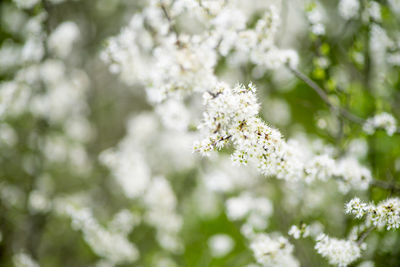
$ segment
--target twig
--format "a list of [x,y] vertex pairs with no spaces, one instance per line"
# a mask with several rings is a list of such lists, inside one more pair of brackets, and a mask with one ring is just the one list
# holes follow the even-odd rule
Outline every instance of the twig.
[[304,74],[298,70],[288,65],[287,66],[292,73],[298,78],[304,82],[315,91],[326,104],[336,113],[344,117],[349,120],[358,124],[363,124],[365,120],[352,113],[346,109],[337,106],[332,103],[329,98],[325,91],[317,84],[312,80]]
[[394,193],[400,194],[400,186],[396,184],[380,180],[374,179],[373,179],[370,184],[372,186],[378,187],[384,189],[389,190]]
[[374,231],[375,227],[371,227],[367,229],[368,230],[363,231],[361,235],[358,237],[357,241],[357,245],[359,246],[363,243],[366,238],[372,231],[373,229]]
[[160,5],[163,12],[168,21],[169,25],[169,31],[175,33],[176,37],[176,45],[181,46],[181,44],[178,37],[178,32],[172,19],[164,4],[161,3]]

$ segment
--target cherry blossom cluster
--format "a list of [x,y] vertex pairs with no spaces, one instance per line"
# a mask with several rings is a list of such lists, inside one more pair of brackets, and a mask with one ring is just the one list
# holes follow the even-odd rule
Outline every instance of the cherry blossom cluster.
[[[69,66],[66,58],[71,55],[73,47],[80,35],[80,30],[76,23],[69,21],[61,22],[51,33],[46,33],[45,26],[47,14],[44,10],[22,23],[21,29],[25,34],[23,44],[16,46],[14,53],[4,53],[6,66],[0,63],[0,69],[12,70],[17,67],[12,79],[4,80],[0,83],[0,116],[4,121],[18,118],[29,113],[35,120],[42,120],[50,125],[48,134],[40,137],[34,137],[34,130],[30,139],[37,140],[29,145],[38,145],[47,163],[69,163],[78,174],[86,173],[90,168],[91,164],[88,160],[88,156],[83,146],[93,135],[92,129],[88,119],[88,106],[86,102],[86,95],[89,88],[89,80],[87,75],[83,70]],[[13,137],[13,130],[5,122],[2,126],[6,138],[12,143]],[[12,61],[13,66],[7,64],[8,60]]]
[[356,260],[361,257],[361,252],[362,250],[356,241],[333,238],[325,234],[320,234],[316,239],[316,243],[315,247],[316,251],[324,257],[327,258],[330,264],[335,265],[339,267],[345,267],[347,266]]
[[14,266],[21,267],[40,267],[40,265],[28,254],[24,252],[19,252],[13,256],[13,262]]
[[179,237],[179,233],[182,227],[182,217],[177,211],[177,199],[169,181],[162,175],[158,175],[159,170],[166,172],[169,168],[176,171],[180,168],[184,169],[193,165],[194,158],[189,148],[194,139],[188,134],[183,134],[175,129],[170,131],[166,130],[160,131],[160,120],[154,113],[144,113],[132,117],[128,122],[126,135],[119,144],[102,152],[99,160],[110,169],[112,175],[127,198],[138,201],[143,211],[142,221],[156,230],[156,240],[163,249],[175,253],[182,252],[182,243]]
[[380,202],[376,205],[363,202],[358,198],[354,198],[346,204],[346,213],[352,214],[357,218],[367,217],[367,221],[369,221],[375,226],[379,228],[386,227],[387,230],[400,228],[400,198],[390,198]]
[[66,199],[59,199],[57,202],[57,212],[64,214],[72,219],[72,225],[74,229],[82,231],[85,240],[95,253],[108,261],[110,266],[123,263],[131,263],[137,260],[139,256],[139,253],[136,247],[128,240],[127,236],[131,230],[135,222],[132,218],[128,218],[128,220],[122,220],[127,224],[123,226],[129,230],[125,231],[111,231],[99,224],[89,208],[79,206]]
[[366,190],[372,177],[369,170],[361,165],[353,158],[344,158],[337,160],[326,154],[305,157],[301,147],[295,142],[286,142],[279,131],[270,127],[258,117],[259,109],[255,87],[252,83],[247,87],[240,85],[230,88],[226,83],[219,83],[216,87],[204,93],[203,97],[206,110],[203,115],[203,121],[199,128],[205,132],[206,138],[194,144],[194,150],[206,156],[212,151],[221,149],[231,143],[235,150],[232,155],[232,160],[239,164],[255,163],[262,174],[291,181],[302,180],[309,182],[316,180],[327,180],[331,178],[337,178],[341,189],[346,192],[351,188]]
[[[17,7],[23,9],[30,9],[32,8],[40,2],[40,0],[13,0]],[[63,2],[66,0],[49,0],[50,3],[58,4]]]
[[397,122],[395,118],[390,114],[385,112],[378,114],[368,119],[365,123],[363,127],[363,129],[368,135],[374,134],[377,129],[381,129],[385,130],[388,135],[391,136],[397,131]]
[[226,202],[226,212],[229,219],[233,221],[240,220],[245,220],[245,224],[243,225],[242,230],[243,234],[247,237],[251,237],[253,234],[253,230],[265,230],[268,225],[268,218],[272,215],[273,211],[273,207],[271,202],[268,198],[262,197],[257,197],[248,192],[245,192],[240,195],[236,197],[229,198]]
[[316,35],[319,36],[325,35],[326,30],[325,27],[324,23],[324,19],[326,15],[324,12],[325,11],[322,6],[316,3],[317,2],[312,2],[309,7],[307,11],[307,18],[310,24],[311,28],[311,32]]
[[340,0],[338,6],[338,10],[341,17],[347,20],[349,20],[355,18],[359,15],[360,1],[358,0]]
[[[203,92],[215,86],[218,80],[215,74],[215,68],[219,59],[226,57],[233,64],[239,65],[250,61],[255,64],[260,72],[270,69],[275,69],[287,63],[294,67],[298,64],[298,56],[293,50],[279,49],[275,46],[274,41],[279,23],[278,11],[272,6],[265,9],[263,17],[258,20],[254,28],[247,28],[249,15],[239,8],[238,1],[203,1],[191,0],[189,1],[151,1],[140,14],[135,14],[127,27],[122,30],[120,34],[108,40],[107,47],[101,55],[102,59],[109,64],[112,72],[119,73],[122,80],[129,84],[141,83],[146,87],[146,91],[150,101],[157,103],[171,97],[179,97],[186,96],[194,92]],[[184,26],[178,23],[180,17],[189,14],[185,19],[196,19],[200,31],[194,35],[184,31]],[[250,14],[256,11],[251,9]]]
[[[222,154],[219,154],[217,158],[209,163],[213,164],[202,174],[202,179],[204,183],[208,190],[218,193],[225,193],[227,194],[245,190],[250,189],[256,185],[259,180],[258,174],[256,169],[248,168],[244,166],[238,165],[233,165],[230,157]],[[244,180],[243,177],[248,177]]]
[[251,243],[250,247],[254,254],[254,256],[258,263],[265,267],[282,266],[294,267],[299,266],[299,264],[292,254],[294,246],[290,244],[288,240],[282,236],[276,235],[258,234]]

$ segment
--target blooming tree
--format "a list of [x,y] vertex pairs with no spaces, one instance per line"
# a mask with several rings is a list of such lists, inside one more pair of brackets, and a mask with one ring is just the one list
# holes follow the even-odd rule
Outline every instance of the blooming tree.
[[14,0],[1,3],[0,60],[0,143],[2,150],[0,192],[0,264],[22,266],[320,266],[329,264],[335,266],[396,266],[400,264],[398,247],[400,219],[400,188],[397,177],[400,172],[400,129],[396,121],[400,113],[400,75],[399,1],[347,0],[332,1],[188,0],[93,1],[94,5],[84,1],[42,0]]

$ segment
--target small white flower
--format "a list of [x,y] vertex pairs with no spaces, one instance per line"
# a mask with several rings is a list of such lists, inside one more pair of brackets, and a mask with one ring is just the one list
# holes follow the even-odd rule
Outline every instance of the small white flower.
[[397,121],[391,114],[384,112],[379,114],[378,114],[373,117],[369,118],[365,123],[363,127],[363,129],[366,133],[370,135],[375,133],[376,129],[380,128],[385,130],[388,135],[391,136],[396,132],[397,128]]
[[287,239],[281,236],[274,237],[264,234],[260,234],[255,237],[250,246],[258,263],[262,265],[267,267],[280,266],[295,267],[299,265],[298,261],[294,258],[292,254],[293,250],[293,245],[289,243]]
[[80,33],[78,26],[74,22],[68,21],[61,24],[53,31],[49,37],[48,42],[49,49],[53,51],[58,57],[64,58],[69,55],[72,50],[73,45],[79,37]]
[[340,239],[332,238],[324,234],[320,234],[317,238],[315,248],[319,254],[328,259],[329,263],[336,266],[341,267],[345,267],[347,266],[356,260],[361,257],[361,250],[357,243],[353,241]]
[[234,247],[234,243],[233,239],[229,236],[225,234],[217,234],[209,238],[208,243],[212,256],[218,258],[223,257],[232,251],[233,247]]
[[13,258],[13,262],[15,267],[39,267],[39,265],[29,254],[22,252],[19,253],[14,255]]
[[357,198],[353,198],[350,202],[346,204],[346,213],[350,213],[356,216],[356,218],[360,218],[367,215],[367,220],[370,220],[374,226],[381,227],[386,227],[387,230],[400,228],[400,198],[390,198],[386,200],[382,201],[376,205],[372,204],[367,204],[362,202]]
[[296,225],[292,225],[288,232],[289,235],[296,239],[302,238],[310,236],[310,227],[307,225],[303,224],[302,223],[300,228]]

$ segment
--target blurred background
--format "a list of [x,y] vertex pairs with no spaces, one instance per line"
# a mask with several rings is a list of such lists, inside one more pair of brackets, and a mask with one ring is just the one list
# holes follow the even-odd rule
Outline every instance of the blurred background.
[[[291,225],[305,223],[339,238],[346,237],[353,226],[360,223],[344,213],[344,204],[355,195],[368,200],[379,201],[397,193],[377,188],[342,194],[335,182],[317,182],[311,185],[292,183],[262,176],[251,166],[232,166],[229,148],[206,159],[192,152],[192,144],[199,137],[196,128],[202,117],[201,96],[186,101],[191,113],[188,119],[181,114],[179,103],[165,109],[176,111],[169,119],[161,118],[163,109],[150,103],[142,86],[120,78],[101,57],[110,37],[117,35],[150,0],[46,0],[2,0],[0,6],[0,266],[191,266],[257,266],[243,234],[243,221],[233,219],[226,201],[252,191],[251,202],[262,207],[250,212],[261,231],[286,234]],[[324,88],[332,101],[363,118],[385,111],[400,119],[400,1],[360,1],[361,5],[378,5],[378,11],[368,11],[372,19],[358,18],[345,19],[347,13],[339,8],[339,1],[237,1],[243,8],[251,13],[250,24],[260,18],[265,6],[275,5],[280,15],[280,27],[275,39],[277,47],[296,49],[300,58],[299,69]],[[284,68],[262,72],[251,63],[238,66],[225,58],[218,61],[217,75],[231,84],[255,82],[261,109],[261,117],[284,135],[315,151],[326,151],[334,155],[353,155],[369,168],[375,178],[391,182],[400,179],[400,135],[389,136],[381,130],[370,136],[362,131],[362,126],[336,116],[314,91]],[[367,239],[368,249],[353,266],[400,266],[400,239],[397,231],[375,231]],[[289,239],[295,247],[294,254],[301,266],[328,266],[328,262],[314,252],[314,241]],[[191,27],[183,22],[177,23],[178,28]]]

